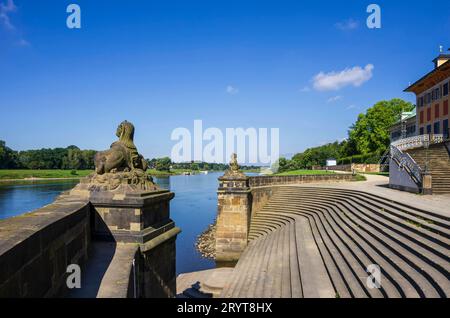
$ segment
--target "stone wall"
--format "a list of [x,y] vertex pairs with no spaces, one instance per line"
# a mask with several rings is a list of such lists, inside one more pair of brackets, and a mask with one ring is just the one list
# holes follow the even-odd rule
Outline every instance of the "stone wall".
[[266,186],[262,187],[256,187],[251,189],[252,202],[251,213],[251,217],[252,217],[265,206],[270,199],[276,191],[277,191],[278,187]]
[[302,184],[313,183],[320,183],[339,182],[350,181],[354,180],[354,176],[351,174],[330,174],[323,175],[303,175],[281,176],[257,176],[249,178],[249,184],[251,188],[255,187],[275,185]]
[[51,204],[30,213],[0,221],[0,297],[45,297],[64,296],[68,290],[66,286],[67,268],[68,264],[75,264],[84,265],[88,257],[88,249],[91,241],[90,232],[90,204],[86,202],[74,201],[60,199]]
[[354,163],[352,164],[340,165],[334,166],[330,166],[326,167],[322,166],[313,166],[312,169],[315,170],[324,170],[337,171],[352,172],[354,171],[358,173],[377,173],[381,171],[381,168],[379,164],[358,164]]

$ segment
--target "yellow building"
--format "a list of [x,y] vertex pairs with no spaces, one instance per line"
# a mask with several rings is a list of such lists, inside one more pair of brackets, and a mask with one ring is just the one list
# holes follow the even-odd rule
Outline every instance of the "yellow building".
[[449,91],[450,69],[450,54],[441,54],[433,60],[435,67],[432,71],[427,74],[406,89],[405,92],[412,92],[416,94],[417,101],[416,102],[417,107],[416,126],[416,132],[418,135],[431,134],[443,134],[445,138],[449,138]]

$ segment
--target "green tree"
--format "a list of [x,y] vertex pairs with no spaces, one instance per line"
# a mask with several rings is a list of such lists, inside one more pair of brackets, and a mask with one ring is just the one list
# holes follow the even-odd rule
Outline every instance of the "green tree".
[[170,171],[170,168],[172,163],[170,158],[168,157],[164,157],[162,158],[156,159],[155,165],[155,169],[159,171]]
[[354,125],[350,128],[349,135],[349,143],[355,145],[358,154],[367,154],[377,152],[384,152],[388,147],[390,143],[390,138],[389,129],[400,117],[402,112],[407,112],[414,109],[414,105],[400,99],[393,99],[389,101],[380,101],[370,108],[369,108],[365,114],[360,114]]
[[6,146],[6,142],[2,140],[0,140],[0,169],[9,169],[16,168],[18,167],[17,162],[17,152],[13,151],[13,150]]

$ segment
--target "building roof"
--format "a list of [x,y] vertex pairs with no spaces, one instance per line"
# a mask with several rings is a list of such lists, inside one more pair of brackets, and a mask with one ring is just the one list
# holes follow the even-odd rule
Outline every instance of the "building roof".
[[450,60],[449,60],[433,70],[414,83],[404,90],[406,92],[413,92],[417,95],[434,86],[444,80],[450,77]]
[[416,116],[416,108],[415,108],[410,112],[403,112],[401,117],[402,118],[397,121],[391,126],[391,129],[395,127],[401,123],[403,121],[413,121],[413,120]]

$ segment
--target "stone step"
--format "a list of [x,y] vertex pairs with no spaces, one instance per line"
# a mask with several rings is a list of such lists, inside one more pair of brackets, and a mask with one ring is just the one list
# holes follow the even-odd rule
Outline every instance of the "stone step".
[[[450,216],[430,212],[359,191],[341,189],[286,186],[279,189],[262,209],[251,220],[249,239],[253,239],[243,253],[221,295],[227,297],[364,297],[448,297],[450,293],[449,275],[450,271]],[[379,264],[382,270],[382,289],[370,289],[366,284],[367,274],[366,269],[368,264]]]
[[[404,235],[408,236],[408,239],[420,237],[420,242],[425,246],[432,246],[434,250],[440,251],[440,255],[444,255],[448,250],[448,246],[447,242],[443,242],[445,239],[433,233],[421,228],[411,224],[407,223],[400,219],[389,215],[378,214],[378,216],[374,218],[374,213],[370,206],[364,205],[364,208],[367,209],[368,213],[374,221],[383,222],[383,226],[390,228],[394,228],[398,231]],[[306,198],[298,202],[301,204],[306,204],[310,198]],[[316,198],[320,196],[319,194],[316,194]],[[341,200],[347,200],[345,197]],[[292,199],[293,202],[298,199]]]
[[[406,213],[400,210],[392,209],[389,205],[385,204],[380,204],[372,200],[369,202],[364,198],[360,196],[359,198],[360,202],[364,202],[370,205],[369,209],[373,210],[375,213],[380,214],[387,215],[390,217],[395,217],[398,219],[409,222],[424,229],[426,229],[434,233],[444,236],[445,238],[449,238],[450,236],[448,232],[449,225],[447,219],[439,219],[431,216],[426,219],[423,217],[419,218],[415,216],[410,213]],[[349,192],[345,193],[338,193],[331,191],[324,193],[315,193],[316,196],[320,196],[325,198],[329,200],[334,198],[339,200],[344,199],[344,200],[354,196],[354,194]],[[272,204],[279,204],[287,198],[275,198],[269,203]],[[441,226],[433,224],[435,222],[440,222]],[[303,192],[306,194],[309,191],[307,190]],[[267,208],[271,208],[268,203]],[[446,240],[449,245],[450,241]],[[290,200],[298,200],[298,198]],[[375,206],[378,209],[374,209]]]

